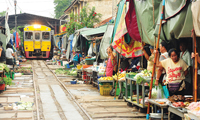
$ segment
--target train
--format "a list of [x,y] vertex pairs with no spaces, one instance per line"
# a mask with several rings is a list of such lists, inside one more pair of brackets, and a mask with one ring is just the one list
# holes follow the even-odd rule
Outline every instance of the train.
[[28,58],[34,58],[32,59],[40,58],[46,58],[44,59],[52,58],[53,56],[53,49],[54,45],[53,42],[53,38],[51,34],[51,28],[43,25],[29,25],[31,26],[26,26],[24,29],[24,49],[25,57]]

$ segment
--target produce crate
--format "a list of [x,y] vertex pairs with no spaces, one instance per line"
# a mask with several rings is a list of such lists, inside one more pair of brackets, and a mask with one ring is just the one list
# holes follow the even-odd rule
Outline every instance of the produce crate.
[[95,60],[95,58],[88,58],[90,59],[85,59],[86,64],[89,65],[93,65],[93,64]]
[[110,95],[110,91],[112,90],[112,85],[99,85],[100,91],[100,95],[102,95],[106,96]]
[[113,82],[99,82],[99,85],[113,85]]

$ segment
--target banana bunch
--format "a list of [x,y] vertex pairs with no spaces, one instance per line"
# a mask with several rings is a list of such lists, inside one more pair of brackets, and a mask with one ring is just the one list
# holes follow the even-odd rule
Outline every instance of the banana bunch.
[[118,73],[116,74],[112,77],[115,79],[117,79],[117,74],[118,74],[118,79],[120,79],[124,77],[125,77],[126,74],[124,73],[122,74]]
[[99,78],[99,80],[113,80],[113,78],[111,77],[103,77]]

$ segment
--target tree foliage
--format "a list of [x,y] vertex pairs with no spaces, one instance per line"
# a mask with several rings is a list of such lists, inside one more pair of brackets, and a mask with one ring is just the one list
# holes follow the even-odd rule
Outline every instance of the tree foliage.
[[61,17],[64,13],[64,12],[68,7],[71,3],[72,0],[54,0],[55,10],[54,11],[55,15],[55,19],[56,17],[57,19]]
[[6,11],[2,11],[1,13],[0,11],[0,17],[5,16]]
[[91,8],[93,9],[87,9],[89,10],[85,9],[88,7],[85,7],[81,10],[80,15],[75,14],[75,16],[73,12],[71,13],[70,14],[70,22],[66,24],[65,25],[67,29],[66,29],[68,36],[74,33],[76,29],[80,29],[85,27],[89,28],[93,28],[95,22],[96,23],[100,22],[100,19],[102,15],[100,13],[96,13],[95,11],[95,7]]

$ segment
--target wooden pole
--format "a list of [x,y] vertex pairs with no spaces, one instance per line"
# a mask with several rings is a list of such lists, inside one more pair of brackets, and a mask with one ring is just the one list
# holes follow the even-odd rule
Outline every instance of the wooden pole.
[[[158,36],[156,47],[156,51],[158,50],[160,37],[161,27],[162,25],[163,15],[165,4],[165,0],[163,0],[162,8],[161,15],[160,23],[159,27]],[[158,53],[156,52],[155,55],[153,68],[151,80],[149,94],[149,99],[151,99],[151,95],[153,82],[153,77],[155,73],[156,61],[156,60]],[[148,103],[147,114],[146,119],[149,119],[150,107],[150,103]]]
[[118,75],[119,71],[121,61],[120,57],[121,57],[122,48],[123,42],[123,37],[122,39],[121,46],[120,53],[118,66],[117,73],[117,79],[115,89],[114,99],[116,99],[116,94],[118,81],[119,77],[118,78],[119,74]]
[[194,80],[193,84],[194,88],[193,86],[193,96],[194,102],[197,102],[197,73],[198,63],[197,62],[198,56],[196,55],[197,51],[196,38],[195,30],[193,30],[193,40],[194,52],[195,56],[194,61],[194,75],[193,79],[194,77],[193,82]]

